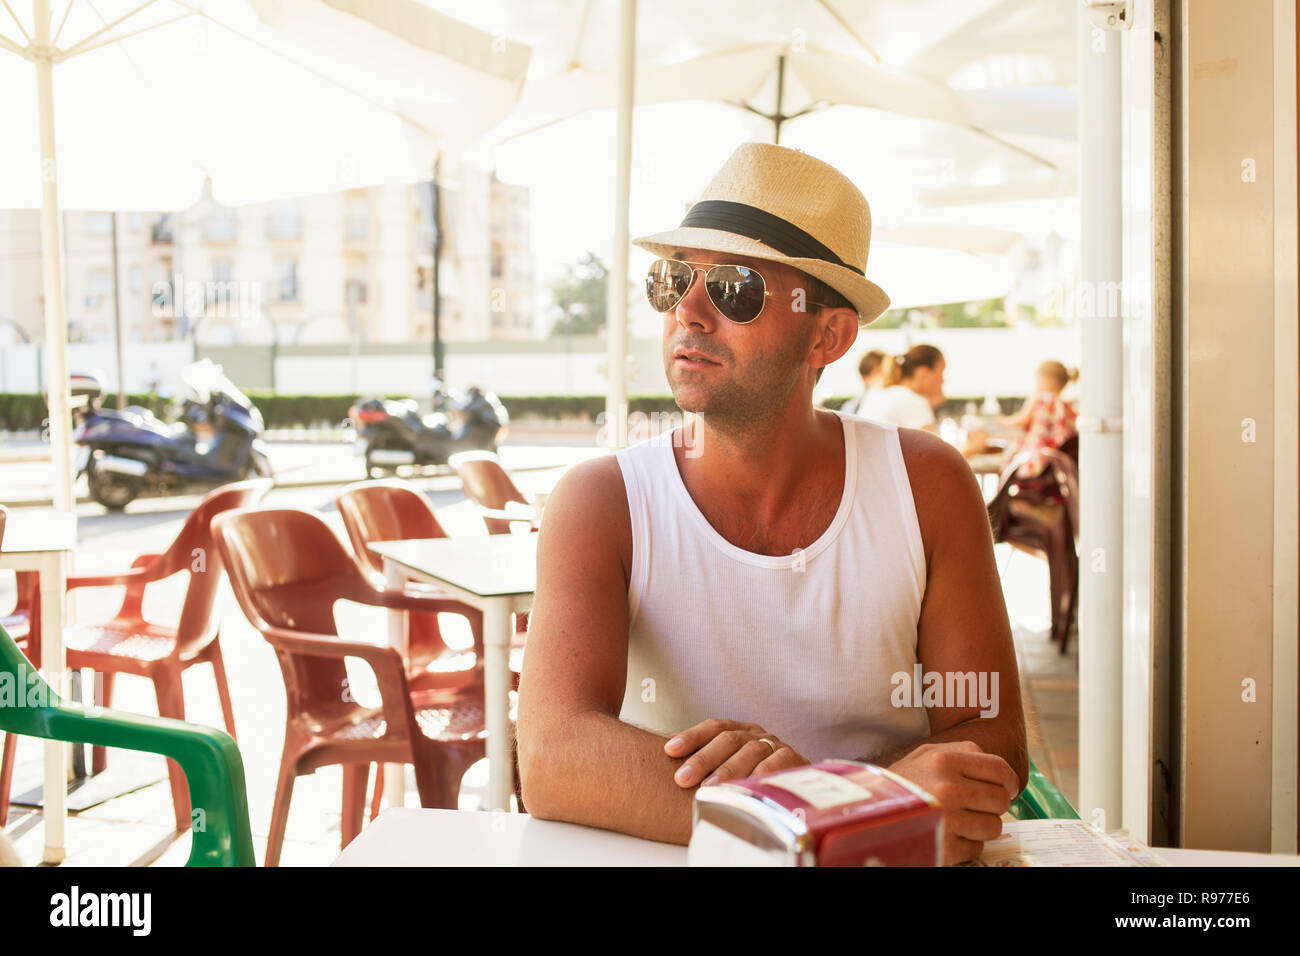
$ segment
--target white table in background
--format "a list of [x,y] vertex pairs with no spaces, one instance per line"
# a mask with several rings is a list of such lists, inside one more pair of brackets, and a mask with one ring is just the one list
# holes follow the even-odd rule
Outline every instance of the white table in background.
[[[66,661],[63,643],[64,614],[68,558],[76,544],[76,517],[72,513],[42,509],[8,511],[3,540],[0,544],[0,570],[35,571],[40,574],[41,673],[58,694],[66,697]],[[65,858],[64,838],[69,750],[66,742],[47,740],[44,744],[43,812],[45,831],[44,862],[58,864]]]
[[[508,810],[514,787],[509,732],[510,649],[514,630],[512,615],[530,610],[536,585],[536,533],[457,538],[422,539],[373,543],[369,547],[384,558],[385,575],[389,588],[399,588],[409,579],[433,584],[453,598],[479,609],[483,613],[485,708],[489,773],[487,808]],[[391,806],[401,806],[404,798],[404,770],[399,765],[386,772],[386,788]],[[389,612],[389,641],[406,655],[405,611]]]
[[[535,819],[525,814],[483,813],[414,808],[388,808],[337,857],[334,866],[686,866],[687,848],[579,825]],[[1300,856],[1205,850],[1153,848],[1172,866],[1257,867],[1300,866]]]

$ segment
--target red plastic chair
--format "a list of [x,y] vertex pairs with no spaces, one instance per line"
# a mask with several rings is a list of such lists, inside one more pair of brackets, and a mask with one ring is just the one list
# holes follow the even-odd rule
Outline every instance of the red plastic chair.
[[[185,719],[182,671],[202,662],[212,665],[227,731],[235,738],[233,711],[219,639],[219,624],[212,612],[223,566],[209,527],[214,516],[225,511],[257,504],[272,485],[269,479],[256,479],[223,485],[208,494],[187,518],[176,539],[164,553],[137,556],[129,571],[112,574],[69,576],[67,588],[126,586],[123,602],[115,617],[102,624],[79,624],[65,629],[64,639],[69,669],[90,668],[97,674],[104,706],[110,706],[115,675],[121,672],[145,677],[154,682],[160,717]],[[146,585],[185,571],[190,580],[176,626],[155,624],[143,618],[142,605]],[[168,765],[177,829],[187,829],[191,823],[189,792],[181,766],[169,759]],[[96,773],[106,767],[106,752],[101,746],[93,749],[92,765]]]
[[[536,531],[533,512],[521,513],[508,508],[511,503],[521,503],[532,509],[531,505],[516,485],[495,454],[483,451],[461,452],[450,457],[449,462],[461,480],[466,496],[477,505],[490,535],[511,533],[512,527],[527,522],[532,531]],[[523,653],[523,638],[528,628],[528,613],[516,614],[516,638],[511,651],[511,666],[517,688]]]
[[[344,847],[360,832],[370,763],[412,763],[423,807],[456,808],[463,771],[484,755],[486,735],[482,702],[436,689],[411,693],[404,662],[395,648],[339,637],[333,611],[336,600],[347,600],[379,607],[427,613],[442,600],[375,586],[317,514],[295,510],[234,511],[217,517],[214,528],[235,594],[247,618],[276,650],[285,683],[287,703],[285,741],[268,839],[266,866],[278,864],[295,778],[334,763],[343,766],[342,843]],[[382,703],[377,709],[357,703],[347,691],[346,657],[363,659],[376,674]]]
[[[532,521],[531,504],[514,483],[508,472],[502,467],[497,456],[489,452],[461,452],[450,457],[449,462],[461,480],[466,496],[477,505],[490,534],[510,533],[512,524]],[[522,503],[528,510],[507,509],[511,503]]]
[[1022,485],[1016,478],[1016,472],[1029,458],[1028,454],[1017,455],[1002,471],[997,492],[988,506],[994,541],[1009,543],[1022,550],[1043,556],[1048,562],[1051,599],[1051,637],[1063,654],[1067,652],[1069,637],[1077,615],[1079,577],[1078,536],[1079,532],[1077,438],[1058,449],[1045,451],[1046,463],[1042,476]]
[[[385,587],[382,557],[368,547],[373,542],[447,537],[446,533],[424,495],[407,483],[395,480],[359,482],[344,488],[335,500],[358,564],[369,574],[377,587]],[[412,581],[407,589],[442,601],[439,612],[458,614],[468,619],[474,636],[474,651],[458,651],[448,647],[443,638],[435,614],[411,614],[408,618],[408,679],[414,689],[462,687],[482,683],[482,612]]]

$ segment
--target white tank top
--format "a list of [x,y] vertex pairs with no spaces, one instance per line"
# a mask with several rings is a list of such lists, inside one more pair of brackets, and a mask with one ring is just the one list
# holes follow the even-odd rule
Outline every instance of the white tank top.
[[758,723],[811,761],[835,757],[868,760],[929,735],[929,719],[923,707],[893,707],[891,676],[901,671],[912,677],[917,658],[917,626],[927,578],[923,543],[896,427],[843,414],[846,474],[839,507],[828,529],[810,546],[789,556],[759,555],[734,546],[713,529],[689,495],[676,465],[670,432],[617,452],[629,503],[633,548],[629,588],[629,634],[627,684],[620,719],[661,734],[673,734],[711,717]]

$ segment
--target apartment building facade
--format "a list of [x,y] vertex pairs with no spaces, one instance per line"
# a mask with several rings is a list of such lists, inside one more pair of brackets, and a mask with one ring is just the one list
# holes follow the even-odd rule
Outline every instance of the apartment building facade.
[[[116,216],[119,308],[124,343],[191,339],[205,345],[428,342],[432,334],[433,225],[429,183],[384,185],[234,208],[220,206],[208,196],[181,213],[121,213]],[[527,188],[502,183],[490,173],[465,168],[439,187],[443,236],[439,277],[442,335],[447,341],[528,338],[536,334]],[[111,341],[114,334],[113,215],[105,212],[64,212],[66,307],[71,341]],[[39,214],[33,210],[0,210],[0,343],[43,339]]]

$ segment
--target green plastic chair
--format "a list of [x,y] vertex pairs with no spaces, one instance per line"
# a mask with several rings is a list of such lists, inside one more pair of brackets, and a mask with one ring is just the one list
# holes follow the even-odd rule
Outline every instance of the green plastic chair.
[[[139,715],[97,707],[88,707],[62,700],[30,664],[8,634],[0,626],[0,694],[12,693],[19,706],[0,706],[0,731],[41,738],[161,754],[177,761],[185,773],[195,814],[188,866],[255,866],[242,758],[234,740],[224,731],[178,720]],[[13,682],[9,689],[2,688],[6,679]]]
[[1049,818],[1060,819],[1079,819],[1079,815],[1051,781],[1040,772],[1031,759],[1029,765],[1029,777],[1027,785],[1020,795],[1012,801],[1009,811],[1016,820],[1041,819]]

